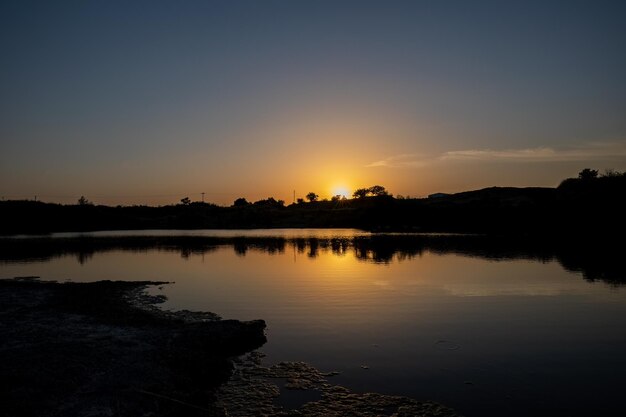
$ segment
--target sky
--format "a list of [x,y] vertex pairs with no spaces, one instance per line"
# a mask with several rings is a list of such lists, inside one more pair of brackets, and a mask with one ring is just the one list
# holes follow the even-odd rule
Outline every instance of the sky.
[[457,192],[493,186],[554,186],[585,168],[626,170],[626,5],[619,1],[271,1],[1,1],[0,6],[0,198],[75,203],[81,195],[98,204],[173,204],[185,197],[229,206],[239,196],[251,201],[272,197],[290,202],[312,191],[323,197],[352,193],[355,189],[380,184],[396,195],[419,197],[436,192]]

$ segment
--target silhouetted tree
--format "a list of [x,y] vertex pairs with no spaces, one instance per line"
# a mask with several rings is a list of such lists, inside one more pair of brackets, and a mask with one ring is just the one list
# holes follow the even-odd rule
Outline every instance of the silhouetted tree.
[[78,204],[82,206],[88,205],[92,205],[92,204],[88,199],[83,196],[81,196],[78,200]]
[[623,173],[619,171],[612,169],[606,169],[604,173],[605,174],[600,175],[603,177],[607,177],[611,178],[618,177],[626,175],[626,173]]
[[385,188],[385,187],[378,185],[374,185],[368,189],[369,193],[373,195],[374,196],[385,196],[389,194]]
[[240,207],[245,206],[250,204],[246,199],[242,197],[243,198],[238,198],[234,201],[233,206],[236,207]]
[[285,202],[283,201],[285,200],[277,200],[272,197],[270,197],[264,200],[259,200],[253,203],[256,206],[277,207],[284,207]]
[[304,203],[304,199],[300,198],[297,199],[297,204],[302,204]]
[[369,189],[363,188],[362,188],[355,190],[353,193],[353,197],[356,198],[362,198],[366,197],[369,193],[370,192]]
[[189,205],[191,202],[192,201],[188,198],[190,197],[185,197],[180,200],[183,205]]
[[337,202],[341,200],[342,199],[342,195],[338,195],[340,194],[336,195],[335,195],[331,197],[331,201],[333,202]]
[[309,192],[306,196],[306,199],[310,201],[311,202],[317,201],[319,197],[320,196],[313,192]]
[[589,180],[597,178],[598,174],[598,170],[593,170],[588,168],[584,168],[578,175],[579,179],[584,180]]

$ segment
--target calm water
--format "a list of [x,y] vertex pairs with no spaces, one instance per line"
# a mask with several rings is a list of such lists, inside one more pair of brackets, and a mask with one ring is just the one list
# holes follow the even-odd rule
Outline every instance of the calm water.
[[[122,238],[85,251],[74,245],[40,242],[35,256],[5,255],[0,263],[0,277],[39,276],[43,279],[86,281],[107,279],[176,281],[160,290],[151,290],[169,297],[163,308],[213,311],[225,318],[266,320],[268,342],[262,349],[268,363],[280,361],[306,361],[323,370],[342,372],[332,380],[358,391],[374,391],[440,401],[469,416],[537,416],[616,415],[626,408],[621,396],[626,385],[626,288],[621,287],[621,270],[600,271],[594,262],[583,259],[577,268],[578,257],[552,250],[538,251],[446,238],[411,236],[389,236],[373,242],[367,233],[348,230],[239,231],[235,232],[143,232],[142,237],[184,235],[197,239],[191,243],[181,240],[126,244]],[[71,235],[62,235],[46,241],[70,241]],[[100,234],[91,239],[106,239],[119,234]],[[597,276],[610,279],[589,281]]]

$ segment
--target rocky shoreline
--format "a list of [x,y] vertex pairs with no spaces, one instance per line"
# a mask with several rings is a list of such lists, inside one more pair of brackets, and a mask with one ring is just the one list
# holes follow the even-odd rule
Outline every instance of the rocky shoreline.
[[[429,401],[418,401],[409,397],[371,393],[355,393],[345,387],[331,383],[332,378],[337,372],[322,372],[308,364],[303,362],[283,362],[267,367],[262,364],[262,354],[255,351],[238,359],[232,376],[226,384],[219,388],[217,395],[217,405],[228,411],[228,416],[235,417],[260,416],[291,417],[377,417],[381,416],[396,417],[458,417],[457,413],[448,407]],[[285,390],[301,392],[300,396],[309,399],[297,407],[288,409],[279,405]]]
[[[0,372],[7,385],[0,393],[0,416],[243,416],[432,416],[453,417],[458,414],[441,405],[407,398],[373,393],[359,394],[329,382],[335,372],[323,373],[305,363],[281,363],[268,367],[262,365],[262,354],[253,350],[265,344],[265,323],[261,320],[250,321],[222,320],[216,314],[186,311],[170,312],[157,308],[163,296],[149,296],[146,287],[167,285],[163,282],[100,281],[93,283],[56,283],[29,277],[0,280],[0,331],[3,336],[0,342]],[[303,392],[309,400],[292,409],[280,405],[281,387],[285,390]]]
[[228,380],[232,372],[231,357],[243,354],[262,345],[265,341],[263,320],[244,322],[221,319],[213,314],[185,312],[174,313],[161,311],[154,306],[161,299],[148,296],[144,291],[147,286],[166,284],[159,282],[138,282],[104,281],[93,283],[54,283],[22,278],[0,281],[0,332],[3,336],[0,345],[0,372],[7,387],[0,392],[1,416],[133,416],[224,415],[215,405],[215,390]]

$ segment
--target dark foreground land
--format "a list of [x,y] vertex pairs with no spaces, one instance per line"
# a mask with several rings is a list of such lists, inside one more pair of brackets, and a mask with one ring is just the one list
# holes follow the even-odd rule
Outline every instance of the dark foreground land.
[[221,320],[210,314],[183,312],[175,314],[160,313],[151,303],[156,302],[142,292],[149,285],[160,285],[164,283],[140,282],[101,282],[86,284],[42,282],[26,279],[0,281],[0,331],[2,335],[0,371],[5,386],[0,394],[2,406],[0,415],[11,416],[163,415],[207,415],[204,410],[211,410],[211,393],[230,376],[232,365],[228,358],[256,348],[265,342],[263,321],[242,322],[231,320]]
[[[327,381],[334,373],[322,373],[305,363],[280,363],[268,368],[260,365],[261,354],[254,352],[233,362],[233,357],[255,349],[265,342],[263,320],[244,322],[221,319],[211,313],[165,312],[154,307],[160,298],[146,295],[144,291],[148,285],[165,285],[157,282],[123,282],[69,283],[41,282],[35,279],[0,280],[0,374],[4,383],[0,395],[0,416],[245,416],[256,415],[279,416],[373,416],[383,414],[393,416],[455,416],[454,412],[440,405],[406,398],[372,393],[357,394]],[[273,381],[281,380],[284,388],[313,394],[311,400],[289,411],[276,403],[281,391]]]

